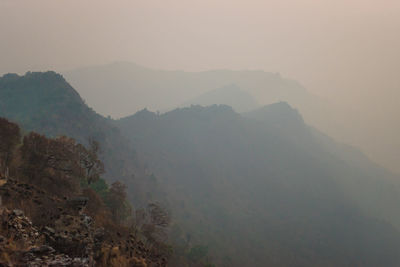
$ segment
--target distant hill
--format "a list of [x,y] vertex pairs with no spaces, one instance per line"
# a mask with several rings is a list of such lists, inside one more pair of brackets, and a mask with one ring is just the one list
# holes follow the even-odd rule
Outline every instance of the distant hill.
[[[208,246],[209,252],[220,266],[373,266],[382,265],[393,266],[400,264],[399,219],[396,206],[399,200],[399,184],[391,180],[394,176],[377,167],[353,149],[337,143],[305,124],[300,114],[286,103],[282,102],[240,115],[227,106],[217,105],[207,107],[195,106],[179,109],[160,115],[145,110],[117,121],[117,125],[146,159],[167,192],[175,218],[183,228],[176,229],[174,239],[184,244],[202,244]],[[189,238],[183,233],[191,233]]]
[[[243,91],[253,96],[261,106],[283,101],[298,109],[307,123],[342,142],[359,147],[375,161],[384,166],[400,173],[400,168],[398,163],[400,143],[396,136],[399,131],[395,124],[391,124],[383,120],[375,121],[357,110],[357,106],[345,106],[332,103],[307,91],[300,83],[277,74],[258,70],[244,70],[240,71],[226,70],[213,70],[201,72],[169,71],[146,68],[129,62],[120,62],[106,65],[81,68],[63,72],[66,78],[89,104],[98,112],[106,116],[110,115],[115,118],[127,116],[145,108],[156,111],[164,111],[171,110],[208,92],[234,83]],[[215,104],[228,104],[235,108],[234,103],[221,102],[219,98],[217,103],[197,103],[202,105]],[[383,125],[391,130],[381,131]]]
[[[103,117],[88,107],[78,94],[61,75],[53,72],[41,73],[28,73],[23,76],[9,74],[0,78],[0,116],[19,123],[26,130],[34,130],[49,136],[68,135],[83,143],[91,136],[101,143],[103,159],[107,170],[106,177],[108,181],[123,180],[128,186],[128,197],[137,208],[149,201],[159,200],[172,214],[172,226],[169,233],[174,243],[175,259],[171,259],[170,266],[179,266],[179,259],[186,259],[194,266],[213,262],[221,266],[400,266],[400,216],[397,210],[400,199],[398,178],[369,161],[363,154],[352,148],[338,143],[305,123],[300,113],[285,102],[276,103],[240,115],[227,105],[195,106],[173,110],[164,114],[154,113],[146,109],[126,118],[115,120]],[[136,216],[140,219],[140,208]]]
[[15,74],[7,74],[0,78],[0,117],[5,117],[21,125],[24,131],[34,131],[52,137],[64,135],[74,138],[82,144],[86,144],[90,138],[99,142],[101,146],[101,157],[105,164],[106,172],[105,177],[110,182],[118,180],[123,181],[128,187],[137,189],[137,193],[129,196],[137,205],[151,199],[149,191],[155,191],[156,185],[148,176],[146,169],[127,139],[122,136],[118,128],[113,125],[112,120],[103,117],[87,106],[78,93],[67,82],[61,75],[54,72],[29,72],[22,76]]
[[233,107],[236,112],[247,112],[255,109],[258,105],[252,96],[248,93],[244,91],[235,84],[231,84],[205,93],[186,102],[180,105],[184,107],[186,106],[195,105],[208,106],[216,104],[222,104],[227,105]]
[[[147,108],[154,110],[169,110],[218,88],[222,88],[232,84],[258,99],[262,100],[261,104],[271,103],[283,100],[295,103],[294,99],[311,97],[302,86],[295,81],[283,78],[278,74],[259,71],[243,71],[217,70],[201,72],[168,71],[146,68],[129,62],[119,62],[107,65],[89,67],[63,72],[64,76],[94,109],[104,115],[110,115],[117,118],[130,115],[142,109]],[[225,92],[218,90],[216,95],[207,94],[209,98]],[[209,103],[213,104],[232,104],[230,103]]]

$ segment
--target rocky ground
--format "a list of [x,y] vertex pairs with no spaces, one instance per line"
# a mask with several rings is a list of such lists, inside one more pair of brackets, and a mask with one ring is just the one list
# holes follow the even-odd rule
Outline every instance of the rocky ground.
[[88,257],[77,257],[73,258],[56,250],[52,247],[46,244],[46,239],[49,233],[45,231],[39,231],[25,215],[21,210],[9,210],[6,208],[1,208],[0,213],[1,233],[4,235],[0,235],[0,261],[3,266],[11,266],[15,265],[20,266],[91,266],[91,259]]
[[[0,208],[0,266],[143,266],[166,266],[167,262],[165,258],[155,254],[133,235],[116,232],[115,236],[108,230],[98,226],[91,216],[85,215],[85,209],[88,199],[83,197],[65,198],[50,197],[44,192],[32,185],[21,183],[15,180],[9,179],[0,183],[0,194],[2,201]],[[34,216],[33,220],[29,217],[30,213]]]

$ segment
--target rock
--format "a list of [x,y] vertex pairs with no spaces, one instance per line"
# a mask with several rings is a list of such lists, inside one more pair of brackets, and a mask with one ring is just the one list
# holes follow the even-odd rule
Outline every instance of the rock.
[[46,245],[41,245],[43,246],[31,248],[28,252],[33,254],[36,255],[45,255],[50,254],[56,251],[51,247]]
[[83,222],[86,226],[90,226],[93,220],[92,219],[90,216],[85,215],[81,218],[83,218]]
[[[33,267],[52,266],[120,266],[121,260],[131,266],[167,266],[158,255],[153,255],[134,239],[128,238],[125,232],[98,227],[93,218],[83,213],[88,201],[87,197],[79,197],[68,199],[58,196],[52,196],[35,186],[25,184],[9,179],[7,183],[0,187],[0,195],[3,199],[4,204],[0,210],[0,266],[29,266]],[[6,208],[9,203],[11,207],[31,207],[36,210],[33,224],[23,211],[18,209],[10,210]],[[131,259],[136,256],[140,260],[136,262]],[[2,255],[10,256],[12,258],[2,258]]]
[[82,214],[83,211],[87,204],[88,200],[88,198],[86,197],[76,197],[67,200],[67,213],[74,214]]
[[4,236],[0,235],[0,243],[3,243],[7,241],[7,240]]
[[45,226],[43,230],[45,234],[46,233],[50,235],[55,235],[56,232],[55,231],[53,228],[46,226]]
[[23,211],[18,209],[14,209],[13,212],[14,215],[19,216],[23,216],[24,214],[24,212]]

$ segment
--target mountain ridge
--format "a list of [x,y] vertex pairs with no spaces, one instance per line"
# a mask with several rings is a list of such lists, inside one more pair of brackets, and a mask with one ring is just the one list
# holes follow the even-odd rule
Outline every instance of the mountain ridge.
[[[172,213],[171,238],[177,246],[175,252],[178,257],[187,257],[205,262],[211,258],[220,266],[292,266],[296,264],[300,266],[351,266],[355,263],[365,266],[375,266],[383,261],[386,266],[397,266],[400,261],[400,236],[399,232],[400,220],[395,211],[399,198],[398,184],[391,183],[379,175],[387,175],[374,167],[368,169],[347,160],[335,142],[330,143],[318,136],[304,121],[299,113],[285,102],[277,103],[246,114],[239,114],[227,105],[197,106],[176,109],[162,114],[145,109],[131,116],[118,120],[107,119],[97,114],[81,101],[74,101],[74,94],[67,93],[70,87],[59,75],[54,84],[40,76],[55,75],[50,73],[24,77],[8,76],[0,78],[0,116],[6,116],[40,132],[52,135],[65,132],[82,139],[96,132],[105,150],[105,163],[112,167],[110,179],[121,178],[128,186],[130,200],[135,203],[151,200],[160,200]],[[46,92],[59,90],[68,95],[49,99],[38,91]],[[24,105],[32,105],[28,112]],[[26,84],[19,83],[19,79],[25,80]]]
[[186,106],[194,105],[209,106],[215,104],[221,104],[231,106],[236,112],[240,113],[252,110],[258,106],[252,95],[244,91],[238,86],[234,84],[230,84],[225,86],[209,91],[183,103],[184,104],[179,105],[183,107]]
[[[291,254],[305,263],[307,253],[288,249],[304,247],[318,251],[325,251],[314,242],[319,234],[332,247],[323,253],[336,249],[338,238],[349,244],[336,251],[336,258],[349,257],[363,265],[375,266],[382,256],[374,255],[354,238],[367,238],[366,243],[377,242],[367,229],[372,226],[378,232],[390,229],[396,237],[398,230],[391,224],[398,224],[398,218],[391,217],[397,197],[383,201],[375,185],[381,183],[388,191],[392,184],[367,172],[360,167],[342,159],[344,152],[331,152],[331,144],[325,145],[325,140],[318,137],[321,133],[306,125],[300,114],[286,103],[280,102],[246,114],[238,114],[231,108],[221,105],[213,105],[208,107],[194,106],[178,109],[162,114],[152,113],[149,122],[133,115],[117,121],[118,126],[146,158],[170,196],[174,196],[170,201],[173,207],[184,207],[184,212],[174,208],[177,218],[197,242],[205,242],[200,233],[208,229],[207,239],[213,249],[235,258],[233,262],[216,261],[223,265],[234,266],[247,263],[256,266],[268,262],[273,266],[290,266],[299,262],[288,260],[281,262],[271,262],[263,256],[256,244],[268,246],[268,252],[282,256]],[[237,247],[244,238],[253,245],[250,253],[256,260],[249,263],[235,253],[231,254],[223,250],[230,246]],[[336,265],[346,266],[345,262],[317,254],[312,261],[320,263],[316,266]],[[302,229],[311,225],[316,229],[307,229],[301,239],[295,236],[295,229]],[[367,252],[371,258],[365,262],[355,259]],[[264,229],[260,232],[254,233],[247,229],[245,221],[254,229]],[[267,236],[277,244],[272,247],[261,236]],[[394,240],[392,252],[400,248]],[[234,230],[239,238],[228,236]],[[392,205],[388,210],[381,209],[388,203]],[[357,237],[351,235],[346,236],[347,231],[355,233]],[[333,227],[335,235],[325,227]],[[197,229],[191,224],[198,220]],[[355,189],[363,193],[354,195]],[[350,252],[356,245],[359,250]],[[377,169],[375,174],[385,174]],[[259,224],[260,219],[265,225]]]
[[[68,136],[85,145],[91,140],[96,140],[101,146],[100,158],[105,162],[105,179],[111,183],[119,179],[130,187],[136,187],[147,186],[150,181],[145,173],[145,167],[137,155],[135,150],[123,136],[117,127],[113,125],[112,120],[104,117],[97,113],[85,103],[78,93],[61,75],[54,72],[28,73],[24,75],[7,75],[0,78],[0,117],[5,117],[21,125],[24,131],[34,131],[50,137]],[[130,200],[139,206],[147,205],[145,199],[146,189],[144,193],[130,195]],[[132,179],[133,175],[137,179]]]
[[[89,104],[104,115],[111,115],[117,118],[127,116],[147,107],[153,110],[169,110],[201,95],[217,88],[221,88],[230,84],[235,84],[251,93],[251,88],[259,92],[263,91],[274,96],[269,98],[270,103],[281,100],[285,100],[285,96],[290,95],[288,91],[302,94],[307,92],[299,83],[293,80],[282,78],[279,74],[266,72],[259,70],[245,70],[241,71],[223,70],[216,70],[193,72],[189,72],[177,70],[161,70],[144,67],[134,63],[126,62],[122,63],[115,63],[99,66],[91,66],[63,72],[64,76],[76,87]],[[257,88],[256,82],[268,83],[263,89]],[[159,99],[154,97],[154,91],[163,96]],[[119,95],[124,95],[132,98],[130,100],[119,97]],[[114,109],[117,105],[111,104],[119,104],[118,110]],[[229,104],[227,103],[209,103],[213,104]],[[259,98],[259,94],[253,96]]]

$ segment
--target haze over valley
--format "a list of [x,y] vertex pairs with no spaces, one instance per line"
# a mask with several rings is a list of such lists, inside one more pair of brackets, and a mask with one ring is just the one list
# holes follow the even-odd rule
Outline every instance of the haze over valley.
[[153,267],[320,266],[400,266],[400,168],[399,79],[400,5],[395,1],[274,1],[130,1],[0,0],[0,266],[120,266]]

